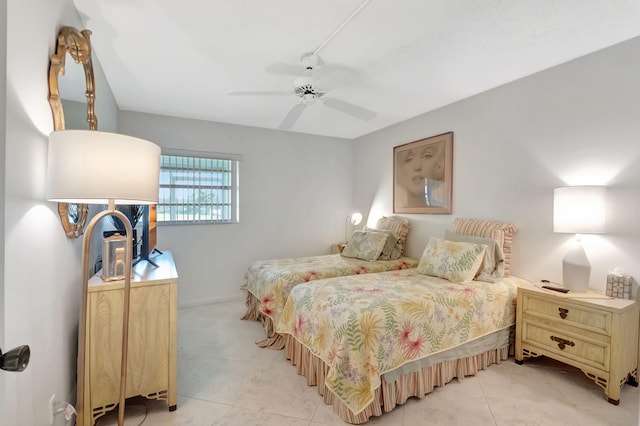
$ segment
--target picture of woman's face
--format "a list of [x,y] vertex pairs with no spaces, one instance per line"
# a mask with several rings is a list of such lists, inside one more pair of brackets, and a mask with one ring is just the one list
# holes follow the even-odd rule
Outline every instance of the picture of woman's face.
[[400,170],[398,176],[398,184],[411,194],[424,194],[425,180],[426,178],[422,160],[419,153],[420,149],[412,149],[398,153]]
[[394,157],[393,198],[394,212],[403,213],[451,213],[453,152],[453,132],[450,132],[404,144],[394,147]]
[[444,180],[444,173],[445,169],[444,164],[445,157],[444,156],[445,151],[443,142],[433,144],[429,145],[423,149],[422,156],[425,165],[426,175],[427,179],[436,180],[440,181]]
[[400,170],[398,176],[398,183],[410,193],[425,193],[425,179],[444,181],[444,174],[445,170],[444,163],[444,155],[445,151],[443,142],[438,143],[403,151],[398,153]]

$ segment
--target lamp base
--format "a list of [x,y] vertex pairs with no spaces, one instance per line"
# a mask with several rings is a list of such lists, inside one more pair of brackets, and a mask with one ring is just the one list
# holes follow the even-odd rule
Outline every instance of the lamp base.
[[563,287],[572,291],[581,293],[589,291],[588,290],[591,267],[585,251],[581,243],[575,242],[572,247],[567,253],[563,260]]

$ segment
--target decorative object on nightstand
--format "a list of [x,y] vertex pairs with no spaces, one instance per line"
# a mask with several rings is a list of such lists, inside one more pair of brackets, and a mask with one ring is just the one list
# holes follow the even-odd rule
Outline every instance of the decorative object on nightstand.
[[570,291],[568,294],[548,292],[532,284],[518,287],[516,317],[516,363],[522,364],[524,358],[542,356],[546,356],[578,368],[590,379],[603,389],[610,403],[619,405],[621,387],[626,383],[638,387],[638,338],[639,316],[638,306],[634,301],[607,297],[601,294],[593,292],[593,298],[586,297],[572,298]]
[[111,281],[124,279],[125,273],[125,263],[126,237],[117,233],[103,239],[102,248],[102,263],[103,267],[101,277],[103,281]]
[[625,299],[631,299],[632,285],[632,277],[626,274],[621,270],[616,268],[607,275],[606,289],[606,293],[608,296]]
[[591,266],[585,251],[581,243],[580,234],[591,233],[604,233],[606,217],[606,186],[574,186],[554,189],[554,203],[553,230],[557,233],[572,233],[576,234],[573,244],[563,260],[563,278],[562,282],[564,287],[576,292],[586,292],[588,288]]
[[[349,226],[349,222],[352,226],[356,226],[360,224],[363,218],[362,214],[359,212],[355,212],[350,215],[346,217],[345,224],[345,245],[348,241],[349,236],[348,234]],[[342,251],[341,249],[340,252]]]

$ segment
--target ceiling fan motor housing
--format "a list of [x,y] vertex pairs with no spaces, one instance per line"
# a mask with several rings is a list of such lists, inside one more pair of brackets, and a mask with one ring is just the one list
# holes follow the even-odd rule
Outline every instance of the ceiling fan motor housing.
[[309,77],[301,77],[296,79],[294,83],[294,93],[298,96],[302,98],[306,102],[311,102],[324,94],[316,89],[313,83],[313,79]]

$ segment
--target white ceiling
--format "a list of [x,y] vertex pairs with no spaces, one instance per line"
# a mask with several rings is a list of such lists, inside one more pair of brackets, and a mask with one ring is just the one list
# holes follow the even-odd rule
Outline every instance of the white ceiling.
[[[329,96],[378,112],[375,119],[365,122],[317,102],[307,107],[291,131],[353,139],[426,112],[589,53],[640,35],[640,0],[370,0],[361,11],[318,53],[325,65],[316,71],[336,70],[325,79]],[[302,54],[316,50],[364,1],[357,0],[73,0],[87,28],[93,31],[92,43],[120,109],[275,129],[300,99],[293,94],[285,96],[230,96],[229,91],[286,91],[292,89],[295,76],[269,72],[269,67],[281,63],[297,65]]]

